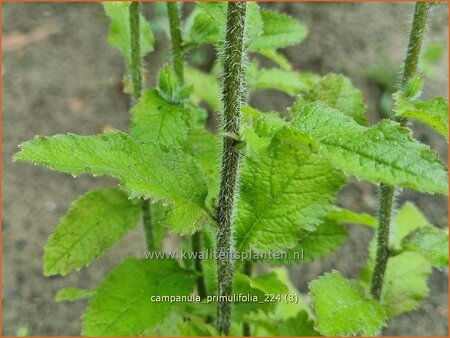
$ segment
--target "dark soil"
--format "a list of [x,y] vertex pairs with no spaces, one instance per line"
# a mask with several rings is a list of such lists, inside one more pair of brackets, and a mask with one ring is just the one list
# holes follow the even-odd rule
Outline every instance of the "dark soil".
[[[88,268],[64,278],[45,278],[42,274],[43,247],[48,237],[73,200],[90,188],[114,184],[113,180],[84,177],[76,178],[20,163],[12,163],[11,158],[18,144],[38,134],[50,135],[69,132],[94,135],[106,124],[126,131],[129,118],[127,113],[128,97],[122,93],[121,82],[124,67],[119,52],[109,47],[106,41],[108,22],[99,4],[65,3],[5,3],[3,7],[3,37],[13,32],[28,33],[49,25],[57,28],[58,33],[14,51],[3,53],[3,98],[2,102],[3,146],[2,180],[3,192],[3,253],[2,257],[3,335],[15,335],[20,327],[27,327],[29,335],[80,335],[80,316],[87,302],[54,303],[54,295],[64,286],[94,287],[110,269],[128,255],[142,255],[144,247],[140,228],[132,232],[117,246]],[[404,53],[413,5],[406,3],[276,3],[271,6],[290,13],[306,24],[310,31],[309,37],[300,45],[283,51],[296,68],[320,73],[339,72],[348,75],[363,92],[372,122],[379,119],[376,107],[382,90],[362,75],[383,52],[395,64],[400,64]],[[384,335],[448,335],[447,272],[434,271],[429,283],[430,296],[416,311],[392,319]],[[346,244],[334,254],[316,263],[301,265],[292,269],[292,278],[301,291],[306,291],[308,281],[333,268],[340,270],[345,276],[356,277],[367,256],[366,249],[372,232],[361,227],[348,227],[351,236]],[[339,204],[357,211],[376,212],[376,188],[370,184],[355,181],[340,194]],[[414,201],[434,225],[447,227],[447,199],[404,190],[400,198],[400,205],[407,199]],[[434,9],[427,34],[428,40],[442,42],[447,47],[448,12],[444,4]],[[289,97],[271,90],[252,97],[251,103],[266,110],[283,110],[292,102]],[[435,78],[425,83],[425,97],[448,94],[447,53],[441,61]],[[447,144],[429,130],[414,124],[413,129],[419,139],[437,148],[443,160],[447,160]],[[158,68],[166,58],[167,46],[163,41],[155,47],[164,51],[151,54],[146,61],[148,78],[153,83]]]

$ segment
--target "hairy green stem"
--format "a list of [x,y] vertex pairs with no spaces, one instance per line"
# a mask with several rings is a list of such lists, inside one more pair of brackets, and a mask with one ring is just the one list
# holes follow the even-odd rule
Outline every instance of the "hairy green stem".
[[176,2],[167,2],[167,7],[169,18],[170,28],[170,32],[172,43],[173,66],[174,72],[179,84],[184,84],[184,67],[183,52],[180,25],[178,9]]
[[[243,270],[244,274],[250,277],[252,276],[253,264],[251,261],[247,260],[244,262]],[[246,337],[250,337],[251,335],[251,330],[250,325],[248,322],[244,322],[242,327],[243,331],[243,336]]]
[[129,9],[130,40],[131,50],[131,61],[130,70],[132,79],[133,87],[133,98],[136,103],[140,98],[142,90],[142,69],[141,60],[140,37],[140,2],[131,2]]
[[[391,218],[393,211],[393,207],[395,203],[395,187],[388,185],[380,184],[379,203],[378,227],[377,242],[377,249],[374,268],[372,276],[371,287],[371,294],[376,299],[380,299],[383,286],[383,282],[389,255],[389,237]],[[401,90],[416,72],[420,55],[421,48],[425,29],[426,21],[430,7],[430,3],[418,2],[415,6],[415,10],[411,29],[406,57],[404,62],[401,86]],[[406,119],[400,118],[395,119],[402,125],[406,125]]]
[[202,235],[200,230],[192,235],[192,250],[195,254],[195,269],[198,274],[196,281],[198,294],[202,300],[207,298],[207,291],[205,282],[202,262],[199,258],[199,254],[202,249]]
[[216,325],[219,333],[227,335],[230,329],[231,313],[231,304],[228,300],[232,293],[232,281],[234,270],[234,263],[232,259],[232,254],[234,250],[233,233],[233,228],[236,197],[238,193],[238,185],[240,161],[241,156],[236,147],[240,133],[241,103],[244,98],[244,87],[243,80],[244,76],[243,65],[245,55],[244,48],[244,37],[246,6],[246,2],[228,2],[226,33],[223,55],[223,89],[222,94],[223,108],[223,143],[220,179],[220,187],[217,211],[219,228],[217,233],[218,297]]

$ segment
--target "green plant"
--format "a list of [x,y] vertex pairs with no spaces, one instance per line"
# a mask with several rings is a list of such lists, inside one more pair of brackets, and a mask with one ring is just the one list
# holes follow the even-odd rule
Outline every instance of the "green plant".
[[[103,4],[111,23],[109,43],[122,51],[127,68],[126,88],[134,95],[129,135],[120,131],[91,136],[68,135],[38,136],[22,145],[14,159],[31,162],[74,175],[87,174],[112,176],[120,181],[120,186],[89,191],[74,202],[46,244],[44,258],[44,274],[48,276],[67,274],[85,267],[116,243],[143,218],[149,256],[145,259],[129,258],[122,262],[94,289],[65,288],[56,295],[57,301],[89,298],[89,305],[83,316],[83,335],[326,335],[377,334],[389,318],[414,309],[428,293],[426,282],[432,267],[442,268],[448,265],[448,237],[445,232],[431,225],[414,205],[407,203],[393,213],[394,187],[447,195],[447,170],[434,152],[427,146],[415,140],[405,126],[406,118],[414,118],[426,123],[446,137],[448,133],[447,103],[444,98],[420,101],[421,80],[417,67],[429,4],[417,2],[401,89],[394,95],[396,118],[368,127],[361,93],[342,75],[331,74],[321,77],[315,74],[293,71],[291,65],[277,50],[300,42],[307,36],[307,29],[291,17],[260,8],[257,3],[198,3],[182,27],[177,3],[167,3],[172,49],[172,66],[166,64],[160,71],[156,88],[145,88],[142,58],[154,48],[152,30],[140,12],[141,3],[110,3]],[[376,229],[378,235],[369,247],[369,259],[358,280],[346,279],[335,269],[310,283],[310,305],[291,283],[285,267],[275,267],[267,273],[252,275],[253,266],[261,262],[281,266],[294,262],[295,253],[303,252],[305,261],[319,259],[339,247],[348,236],[343,223],[360,224]],[[351,176],[381,185],[379,219],[335,206],[332,201]],[[276,89],[297,97],[286,118],[275,112],[263,113],[245,104],[248,93],[264,88]],[[206,73],[186,64],[187,54],[202,44],[214,44],[219,56],[212,73]],[[161,250],[166,229],[183,235],[183,248],[193,253],[185,259],[151,254]],[[222,124],[218,134],[206,130],[206,111],[198,105],[201,101],[222,112]],[[253,54],[271,59],[273,68],[260,67]],[[197,255],[207,250],[216,250],[217,258]],[[288,253],[267,258],[263,253]],[[196,288],[199,298],[189,297]]]

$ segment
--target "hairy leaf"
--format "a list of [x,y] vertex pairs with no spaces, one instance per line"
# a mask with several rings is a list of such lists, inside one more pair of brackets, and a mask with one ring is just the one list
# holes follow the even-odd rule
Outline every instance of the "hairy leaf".
[[55,300],[56,302],[69,301],[73,301],[77,300],[91,297],[95,292],[95,290],[87,289],[83,289],[68,287],[62,289],[58,291],[57,295],[55,296]]
[[58,274],[65,275],[73,271],[77,271],[86,266],[96,259],[123,237],[131,229],[135,227],[139,220],[141,210],[139,204],[128,199],[128,195],[115,187],[90,191],[73,202],[68,212],[60,221],[55,231],[50,237],[44,249],[44,275],[49,276]]
[[167,221],[173,231],[184,233],[189,233],[198,229],[207,218],[204,208],[204,203],[207,193],[207,189],[203,174],[198,166],[191,157],[176,147],[165,148],[154,144],[142,144],[138,143],[125,134],[120,132],[103,134],[95,136],[59,135],[51,137],[36,136],[33,140],[20,145],[22,150],[15,155],[15,159],[33,162],[55,170],[70,173],[74,176],[87,173],[95,175],[107,175],[120,179],[123,187],[133,197],[140,197],[165,200],[173,206],[168,216]]
[[318,80],[317,79],[310,90],[298,96],[296,101],[290,111],[295,116],[308,104],[318,101],[322,102],[331,107],[334,108],[351,117],[357,122],[362,125],[367,125],[365,114],[366,109],[361,92],[353,86],[349,79],[342,75],[330,74]]
[[339,223],[358,224],[365,225],[371,228],[378,228],[378,222],[376,218],[366,213],[356,213],[350,210],[342,208],[337,207],[333,207],[327,216],[328,219],[333,220]]
[[172,304],[168,302],[161,302],[151,301],[151,296],[187,296],[193,292],[195,285],[195,276],[188,271],[181,269],[176,261],[170,260],[160,260],[156,261],[146,260],[139,260],[135,258],[129,258],[118,266],[104,279],[96,290],[94,295],[89,302],[89,306],[83,316],[83,335],[90,336],[137,336],[149,331],[162,322],[180,307],[180,304]]
[[[111,22],[108,39],[110,45],[120,50],[125,60],[127,66],[131,65],[130,29],[129,26],[129,7],[132,2],[102,2],[106,15],[110,18]],[[150,25],[148,23],[142,15],[140,15],[140,42],[141,56],[144,56],[153,50],[153,45],[154,39]]]
[[331,161],[347,175],[351,175],[377,183],[379,182],[426,192],[447,194],[448,190],[447,181],[447,170],[437,156],[429,147],[414,140],[411,135],[410,131],[394,122],[386,120],[371,128],[364,127],[358,124],[350,117],[322,103],[317,102],[307,105],[293,121],[293,126],[306,133],[316,141],[321,155]]
[[313,84],[317,77],[314,74],[305,72],[299,73],[291,71],[287,71],[277,68],[266,68],[256,69],[249,68],[249,74],[248,87],[256,89],[274,89],[282,91],[291,96],[294,96],[313,87]]
[[269,146],[256,154],[249,154],[246,158],[242,169],[240,198],[238,206],[235,237],[237,251],[244,251],[251,248],[256,251],[281,250],[294,247],[302,230],[314,230],[330,209],[332,200],[344,182],[344,177],[310,149],[310,144],[305,136],[293,130],[282,129],[274,138]]
[[300,43],[308,34],[307,28],[291,17],[284,14],[264,9],[260,11],[263,23],[263,34],[250,44],[249,51],[255,51],[267,49],[274,49],[283,48]]
[[306,311],[302,310],[292,317],[282,320],[284,319],[273,318],[273,316],[260,313],[256,316],[251,317],[247,320],[254,325],[252,327],[255,333],[251,332],[255,336],[294,336],[298,337],[313,336],[321,336],[314,328],[314,323]]
[[[431,265],[424,256],[419,253],[410,251],[406,251],[389,258],[386,269],[381,297],[381,303],[389,318],[403,313],[416,309],[421,301],[427,297],[429,291],[427,285],[427,280],[431,272]],[[373,257],[362,271],[361,280],[369,290],[374,263]]]
[[443,268],[448,266],[448,257],[449,253],[448,244],[448,234],[438,228],[431,226],[425,226],[417,229],[407,235],[402,241],[402,245],[405,249],[419,252],[427,258],[432,265],[439,268]]
[[437,97],[428,101],[417,100],[411,101],[405,98],[401,92],[397,92],[394,96],[395,102],[395,106],[394,110],[398,116],[408,118],[414,118],[424,123],[434,129],[448,141],[448,101],[442,97]]
[[337,270],[324,275],[318,279],[310,283],[310,287],[313,304],[317,319],[315,328],[323,335],[332,336],[362,335],[366,336],[375,335],[385,325],[386,317],[384,310],[376,300],[366,298],[363,289],[357,281],[343,278]]
[[175,145],[187,139],[188,125],[190,117],[190,112],[180,104],[170,103],[160,96],[156,90],[149,90],[144,93],[140,101],[132,110],[131,135],[136,139],[142,142],[149,143],[157,143],[165,145]]

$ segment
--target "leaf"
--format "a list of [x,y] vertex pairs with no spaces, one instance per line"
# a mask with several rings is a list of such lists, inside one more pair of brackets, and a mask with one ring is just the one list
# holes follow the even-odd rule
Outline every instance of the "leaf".
[[193,85],[193,95],[197,102],[202,101],[206,102],[210,106],[212,110],[217,111],[220,107],[220,94],[221,96],[218,80],[215,75],[203,72],[193,67],[186,66],[185,69],[185,76],[186,82]]
[[90,191],[73,202],[68,212],[60,221],[56,229],[50,237],[44,249],[44,275],[49,276],[60,274],[65,275],[73,271],[77,271],[99,257],[108,249],[125,236],[127,232],[136,226],[140,217],[141,209],[139,204],[128,199],[128,195],[115,187]]
[[263,9],[260,11],[263,23],[263,34],[250,44],[249,51],[256,51],[266,49],[274,49],[283,48],[300,43],[308,34],[307,28],[291,17],[284,14]]
[[[129,26],[129,10],[130,2],[104,2],[103,5],[106,15],[110,18],[111,22],[108,39],[110,45],[120,50],[125,60],[127,66],[131,65],[130,29]],[[143,57],[150,52],[153,51],[153,47],[154,39],[150,25],[148,23],[142,15],[140,15],[140,41],[141,57]]]
[[357,281],[346,279],[341,276],[339,272],[335,271],[324,275],[310,283],[310,292],[312,299],[315,312],[317,317],[315,328],[322,334],[328,336],[337,336],[358,335],[369,336],[377,334],[386,323],[386,316],[382,307],[376,300],[368,299],[364,296],[364,291]]
[[[223,2],[199,2],[194,10],[189,17],[187,21],[185,33],[185,40],[188,46],[193,45],[198,45],[206,43],[221,44],[225,39],[225,32],[227,12],[227,3]],[[263,24],[258,5],[256,2],[248,2],[247,6],[245,40],[246,44],[248,45],[262,34],[263,30]]]
[[406,202],[398,211],[396,215],[393,218],[390,232],[389,247],[395,251],[401,250],[401,243],[404,238],[409,234],[415,230],[421,227],[429,225],[428,221],[421,212],[414,204],[410,202]]
[[437,156],[429,147],[414,140],[410,131],[394,122],[386,120],[371,128],[367,128],[358,124],[350,117],[322,103],[317,102],[307,105],[303,110],[293,121],[292,125],[308,135],[316,141],[320,154],[329,160],[346,174],[351,175],[377,183],[383,183],[426,192],[447,194],[448,190],[447,181],[447,170]]
[[250,70],[248,85],[250,88],[257,89],[274,89],[282,91],[291,96],[294,96],[298,94],[302,91],[308,90],[312,87],[316,77],[314,74],[305,72],[299,73],[291,71],[287,71],[277,68],[262,68],[260,69],[256,69]]
[[69,301],[73,301],[77,300],[91,297],[95,292],[95,290],[87,289],[83,289],[68,287],[69,288],[64,288],[58,291],[57,295],[55,296],[55,300],[56,302]]
[[282,54],[272,49],[262,49],[258,51],[259,54],[269,59],[282,69],[286,71],[290,71],[292,70],[292,66],[288,59]]
[[425,256],[432,265],[438,268],[444,268],[448,266],[448,234],[438,228],[431,226],[425,226],[417,229],[407,235],[402,241],[402,245],[405,249],[418,252]]
[[189,98],[193,88],[190,86],[183,85],[179,83],[171,66],[167,64],[164,65],[159,74],[158,85],[158,91],[163,98],[167,101],[171,103],[176,103],[180,104]]
[[342,245],[347,240],[348,236],[347,232],[343,226],[339,225],[335,222],[328,219],[325,219],[317,228],[316,230],[310,232],[304,231],[300,237],[298,244],[293,251],[303,251],[303,259],[306,261],[313,261],[323,257],[332,252]]
[[290,110],[294,117],[307,105],[314,102],[319,101],[332,108],[334,108],[351,117],[360,124],[365,126],[368,124],[365,115],[365,111],[366,109],[361,92],[353,86],[349,79],[342,75],[330,74],[314,82],[313,82],[308,91],[298,96],[296,101]]
[[[313,336],[321,336],[313,327],[314,323],[305,310],[299,312],[293,317],[283,320],[275,319],[268,315],[260,315],[256,318],[250,317],[250,323],[257,326],[253,328],[256,332],[255,336],[272,336],[276,337],[281,336],[294,336],[298,337]],[[262,327],[264,330],[262,334],[259,333]]]
[[[389,258],[386,269],[381,297],[381,303],[389,318],[400,314],[406,312],[416,309],[421,301],[427,297],[429,291],[427,285],[427,280],[431,272],[431,265],[424,256],[419,253],[410,251],[406,251]],[[362,281],[366,284],[366,288],[369,289],[374,263],[373,258],[364,269],[361,276]]]
[[376,218],[366,213],[356,213],[350,210],[342,208],[337,207],[333,207],[327,216],[328,219],[335,221],[339,223],[358,224],[365,225],[371,228],[378,228],[378,222]]
[[234,304],[234,309],[232,315],[234,321],[242,321],[244,316],[256,311],[271,312],[274,310],[278,301],[266,301],[266,295],[280,296],[280,299],[284,299],[284,295],[288,293],[288,287],[280,281],[276,272],[271,272],[265,275],[254,277],[250,277],[246,275],[238,273],[235,273],[233,279],[233,294],[237,296],[242,295],[250,295],[255,296],[257,300],[250,299],[246,301],[239,301],[239,298]]
[[436,69],[437,68],[435,64],[442,56],[444,52],[444,45],[438,42],[436,43],[431,43],[426,46],[419,59],[419,63],[418,67],[422,73],[429,77],[433,77]]
[[237,251],[245,251],[251,248],[255,251],[281,251],[294,246],[302,230],[313,230],[330,209],[332,200],[344,182],[344,177],[312,151],[308,140],[305,136],[293,130],[282,129],[276,135],[268,147],[257,154],[248,154],[242,167],[240,197],[237,209],[237,218],[235,236]]
[[423,85],[423,78],[421,74],[416,73],[408,80],[403,90],[404,94],[408,100],[414,100],[418,98],[421,94],[422,89]]
[[204,203],[207,193],[207,187],[201,170],[192,158],[177,147],[166,148],[153,144],[141,144],[136,142],[123,132],[101,134],[97,136],[58,135],[51,137],[36,136],[33,140],[20,144],[21,151],[15,155],[15,159],[37,163],[46,167],[71,174],[75,176],[88,173],[95,175],[106,175],[121,179],[123,188],[133,197],[151,198],[156,201],[160,199],[170,203],[172,207],[166,221],[170,226],[172,230],[182,233],[191,233],[198,229],[208,218],[204,208]]
[[398,116],[406,118],[414,118],[427,125],[435,130],[448,141],[448,101],[442,97],[437,97],[431,100],[427,101],[418,100],[410,101],[405,98],[401,92],[398,92],[393,95],[395,102],[394,110]]
[[128,258],[111,272],[101,283],[90,300],[89,305],[83,316],[83,335],[90,336],[137,336],[149,331],[169,317],[180,308],[180,304],[152,301],[151,296],[187,296],[193,292],[195,285],[195,277],[191,272],[181,269],[176,261],[170,260],[160,260],[156,261],[146,260],[139,260],[135,258]]
[[190,112],[180,104],[171,103],[162,98],[156,90],[150,90],[145,92],[139,102],[132,110],[131,134],[133,138],[145,143],[157,143],[165,145],[176,145],[185,140],[186,140],[189,127]]

